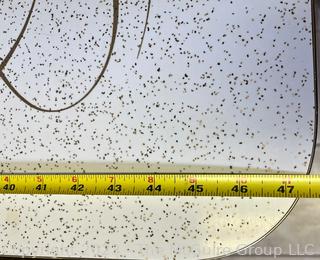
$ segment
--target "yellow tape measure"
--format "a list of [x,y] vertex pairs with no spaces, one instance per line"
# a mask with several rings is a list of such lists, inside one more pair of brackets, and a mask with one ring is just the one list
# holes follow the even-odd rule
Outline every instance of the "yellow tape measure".
[[129,174],[64,174],[60,175],[54,174],[39,174],[0,175],[0,193],[5,194],[69,194],[73,195],[77,194],[88,195],[149,195],[154,196],[158,195],[163,196],[229,196],[252,197],[289,197],[312,198],[320,198],[320,175],[272,175],[250,174]]

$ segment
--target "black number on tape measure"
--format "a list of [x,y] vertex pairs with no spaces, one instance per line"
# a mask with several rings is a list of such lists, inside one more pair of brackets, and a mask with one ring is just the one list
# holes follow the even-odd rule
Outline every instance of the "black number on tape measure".
[[36,186],[36,190],[41,191],[42,190],[46,190],[46,184],[40,185],[42,184],[40,184]]
[[4,190],[8,190],[13,191],[15,188],[15,184],[12,184],[8,185],[10,184],[5,184],[3,188]]
[[240,185],[235,185],[231,190],[235,192],[239,192],[240,191],[242,193],[246,193],[248,192],[248,188],[247,185],[243,185],[239,186]]
[[157,185],[154,189],[153,185],[149,185],[146,190],[150,191],[150,192],[154,190],[157,191],[161,191],[161,185]]
[[289,193],[293,193],[292,192],[294,188],[294,186],[287,186],[288,189],[289,187]]
[[122,190],[122,186],[118,184],[116,185],[112,185],[108,186],[107,190],[111,191],[115,191],[120,192]]
[[84,185],[82,184],[76,185],[76,184],[72,186],[71,189],[71,190],[76,191],[84,191]]
[[195,192],[195,191],[198,192],[203,192],[203,185],[191,185],[188,189],[188,191]]
[[281,186],[277,189],[278,192],[285,193],[285,186],[283,185]]
[[293,185],[289,185],[286,187],[283,185],[281,185],[277,190],[278,192],[285,193],[287,189],[288,191],[288,193],[292,193],[294,188],[294,187]]

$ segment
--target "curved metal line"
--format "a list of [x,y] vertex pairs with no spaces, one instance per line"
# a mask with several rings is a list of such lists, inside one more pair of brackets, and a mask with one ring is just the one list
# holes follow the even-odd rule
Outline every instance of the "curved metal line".
[[149,19],[150,12],[151,6],[151,0],[148,0],[148,5],[146,18],[145,23],[143,34],[141,40],[139,47],[138,53],[137,55],[137,59],[139,58],[142,48],[146,32]]
[[22,96],[17,90],[11,83],[2,71],[0,71],[0,78],[2,78],[6,84],[15,95],[23,102],[27,105],[39,111],[44,112],[61,112],[69,109],[77,105],[85,99],[96,87],[103,76],[106,70],[111,58],[114,47],[117,34],[118,30],[119,12],[119,0],[113,0],[113,27],[112,38],[107,58],[105,63],[98,77],[91,88],[88,91],[85,95],[74,103],[66,107],[58,109],[45,109],[38,106],[32,103]]
[[23,37],[28,25],[36,3],[36,0],[33,0],[32,4],[30,9],[26,20],[21,31],[12,47],[11,48],[9,52],[0,65],[0,71],[2,71],[5,67],[16,50],[20,43],[20,42]]

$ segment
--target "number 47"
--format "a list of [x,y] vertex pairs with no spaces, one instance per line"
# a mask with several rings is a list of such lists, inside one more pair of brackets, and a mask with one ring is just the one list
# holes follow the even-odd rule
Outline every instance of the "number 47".
[[285,193],[287,189],[288,191],[288,193],[292,193],[294,188],[294,187],[293,185],[289,185],[285,187],[286,186],[282,185],[277,189],[278,192]]

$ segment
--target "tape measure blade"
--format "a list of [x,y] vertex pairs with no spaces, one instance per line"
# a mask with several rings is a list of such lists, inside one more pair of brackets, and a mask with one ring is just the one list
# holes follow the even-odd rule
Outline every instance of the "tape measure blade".
[[131,195],[160,196],[217,196],[260,197],[283,197],[320,198],[320,175],[306,175],[286,174],[272,175],[250,174],[159,174],[152,173],[136,174],[125,173],[121,174],[107,174],[38,174],[2,174],[0,180],[0,193],[7,194],[66,194],[111,195]]

